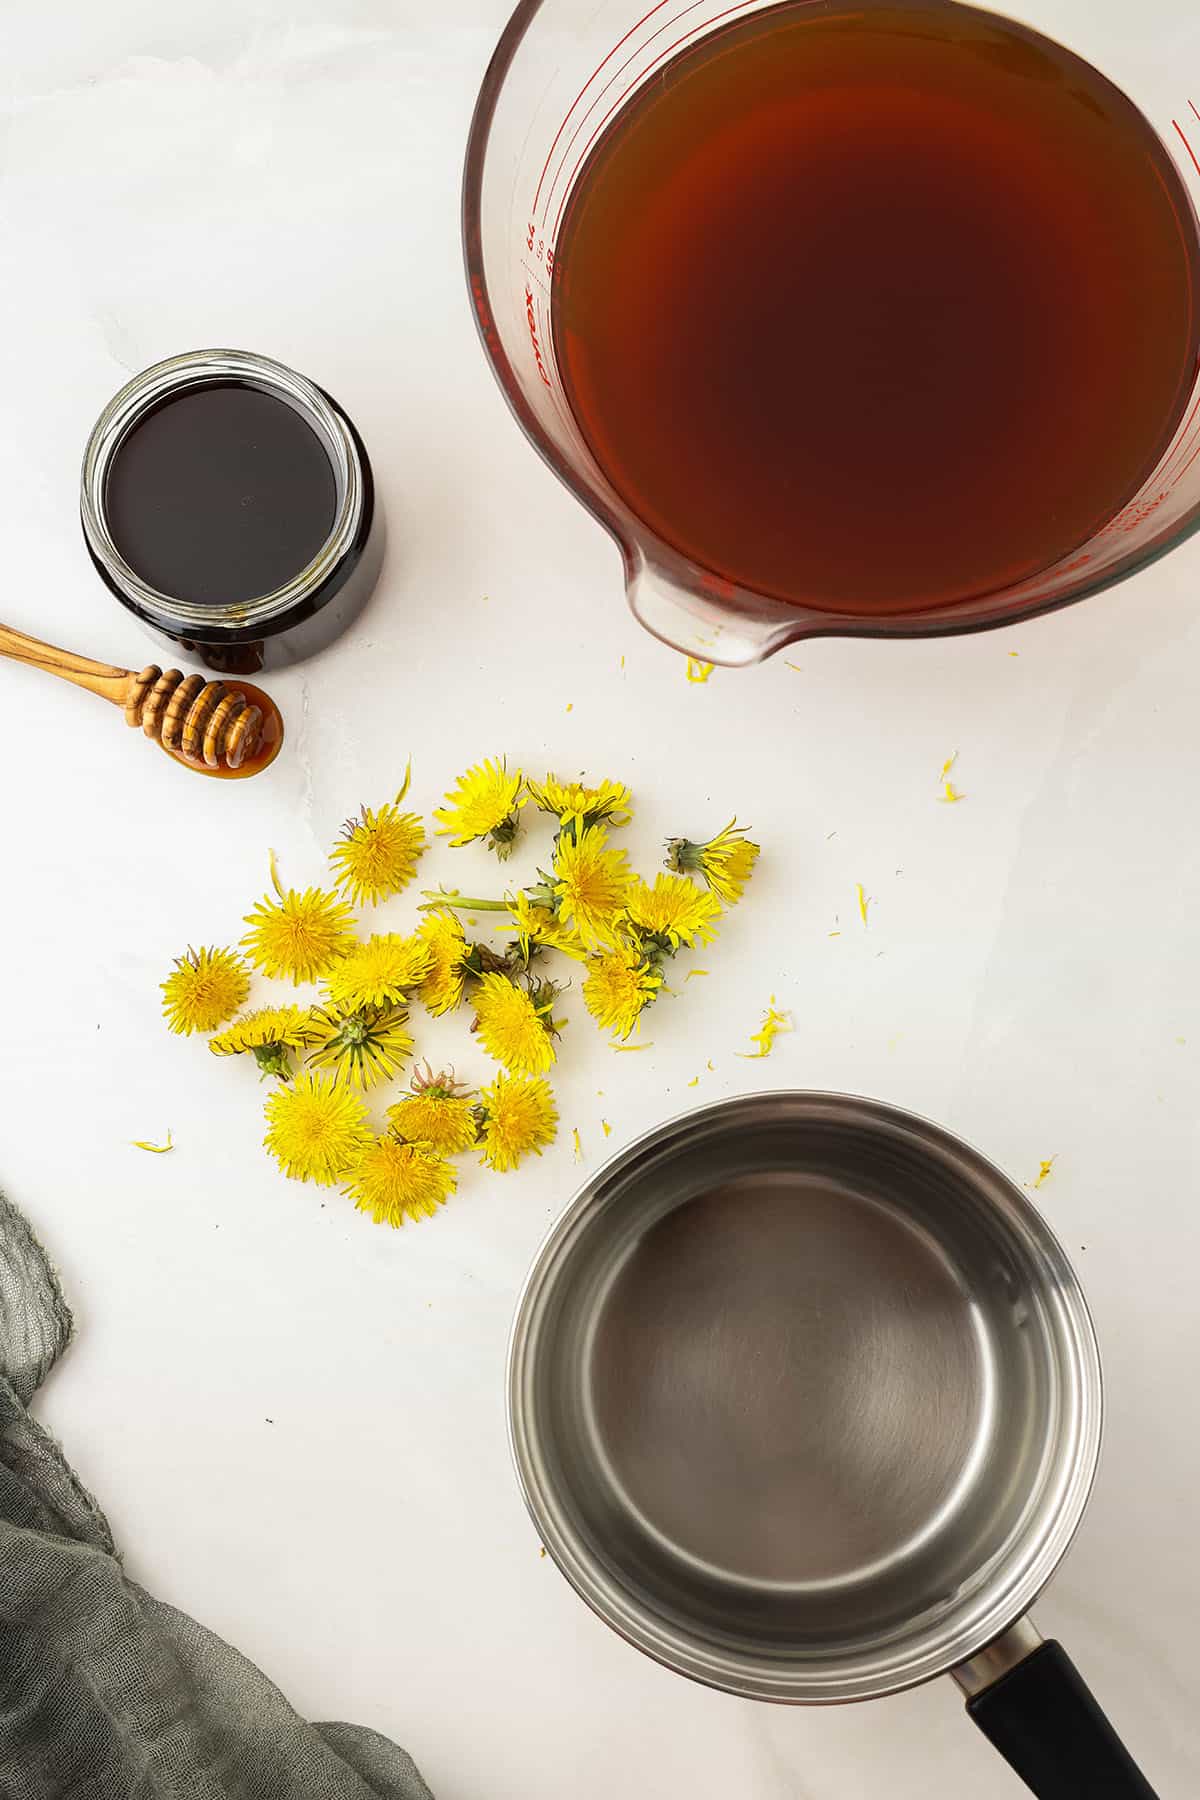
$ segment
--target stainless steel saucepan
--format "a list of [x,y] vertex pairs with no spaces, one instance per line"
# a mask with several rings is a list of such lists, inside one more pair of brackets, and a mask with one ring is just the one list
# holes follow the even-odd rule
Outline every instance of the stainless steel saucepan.
[[1153,1800],[1152,1793],[1058,1643],[1043,1641],[1025,1615],[1068,1548],[1089,1496],[1101,1441],[1102,1381],[1096,1340],[1082,1291],[1062,1247],[1024,1195],[971,1148],[923,1120],[866,1099],[784,1091],[721,1102],[660,1127],[626,1149],[588,1182],[550,1233],[530,1273],[513,1329],[508,1384],[511,1442],[524,1494],[545,1546],[583,1598],[628,1641],[676,1671],[741,1696],[804,1704],[880,1697],[949,1671],[966,1693],[969,1714],[1041,1800]]

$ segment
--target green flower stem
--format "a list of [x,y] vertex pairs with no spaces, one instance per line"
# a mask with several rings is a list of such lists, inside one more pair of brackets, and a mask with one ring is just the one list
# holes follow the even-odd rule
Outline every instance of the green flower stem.
[[430,911],[445,908],[455,912],[463,912],[484,911],[506,913],[510,910],[506,902],[470,897],[463,897],[457,894],[435,893],[430,890],[423,890],[427,897],[425,903],[417,910]]

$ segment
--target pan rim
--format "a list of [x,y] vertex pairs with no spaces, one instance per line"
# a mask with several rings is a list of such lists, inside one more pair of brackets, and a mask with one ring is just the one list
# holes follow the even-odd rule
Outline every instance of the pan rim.
[[[622,1146],[580,1186],[543,1237],[521,1288],[509,1337],[506,1371],[508,1443],[523,1499],[547,1553],[589,1608],[623,1638],[654,1661],[703,1685],[743,1697],[789,1704],[841,1704],[900,1692],[952,1671],[1010,1628],[1031,1608],[1065,1557],[1082,1520],[1096,1477],[1103,1431],[1103,1376],[1096,1330],[1077,1274],[1058,1237],[1036,1206],[999,1168],[964,1139],[917,1113],[870,1097],[818,1090],[776,1089],[731,1096],[675,1115]],[[1019,1557],[1000,1563],[985,1591],[987,1601],[956,1627],[951,1624],[930,1641],[901,1636],[888,1651],[858,1665],[806,1658],[802,1664],[715,1647],[657,1618],[616,1581],[574,1534],[557,1503],[538,1448],[538,1434],[528,1394],[536,1357],[536,1327],[564,1251],[608,1190],[648,1152],[662,1153],[683,1135],[765,1111],[848,1122],[908,1136],[964,1166],[964,1176],[1023,1238],[1047,1269],[1047,1299],[1054,1304],[1071,1355],[1072,1407],[1055,1437],[1071,1448],[1062,1476],[1041,1508],[1039,1527]]]

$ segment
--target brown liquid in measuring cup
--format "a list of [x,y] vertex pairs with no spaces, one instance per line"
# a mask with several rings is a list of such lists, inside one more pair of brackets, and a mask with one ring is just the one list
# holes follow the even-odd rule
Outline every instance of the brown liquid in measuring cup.
[[1176,428],[1197,367],[1200,255],[1195,216],[1163,145],[1136,106],[1089,64],[1025,27],[949,1],[836,8],[793,1],[729,23],[667,61],[598,134],[558,224],[552,294],[553,337],[568,401],[600,466],[633,513],[677,549],[721,578],[793,603],[859,615],[898,615],[1002,589],[1052,564],[1109,521],[1151,473]]

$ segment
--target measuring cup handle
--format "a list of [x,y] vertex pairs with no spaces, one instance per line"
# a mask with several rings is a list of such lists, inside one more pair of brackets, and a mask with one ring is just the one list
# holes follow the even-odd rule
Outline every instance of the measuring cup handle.
[[1157,1800],[1153,1790],[1138,1769],[1060,1643],[1047,1639],[966,1702],[973,1721],[1040,1800]]

